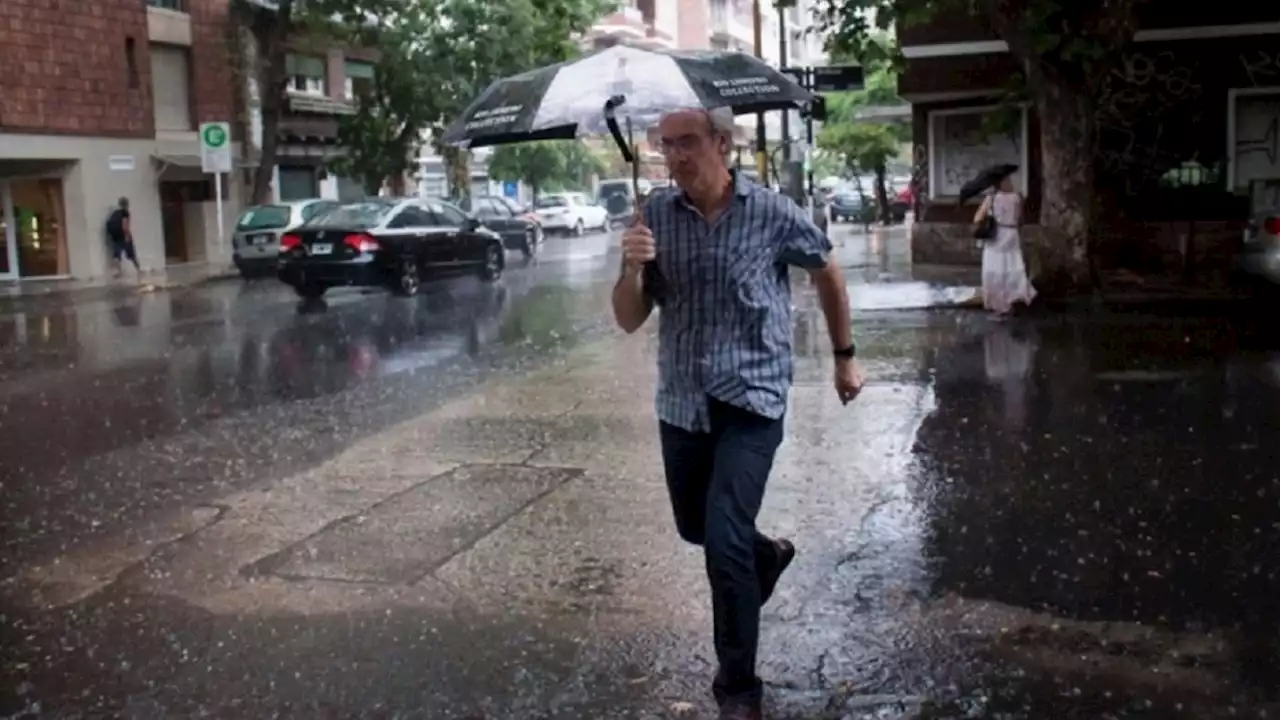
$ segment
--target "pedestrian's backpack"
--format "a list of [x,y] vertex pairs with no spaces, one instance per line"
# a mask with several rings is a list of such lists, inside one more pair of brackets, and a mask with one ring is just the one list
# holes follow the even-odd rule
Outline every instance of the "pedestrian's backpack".
[[124,210],[117,208],[110,214],[105,227],[106,232],[109,237],[118,237],[123,235],[123,224]]

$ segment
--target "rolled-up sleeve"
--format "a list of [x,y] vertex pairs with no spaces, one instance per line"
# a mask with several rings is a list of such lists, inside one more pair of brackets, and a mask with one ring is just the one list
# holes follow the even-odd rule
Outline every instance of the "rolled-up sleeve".
[[811,270],[821,269],[827,265],[833,247],[829,239],[807,215],[807,211],[787,198],[784,203],[790,207],[785,211],[781,229],[782,236],[780,240],[779,262],[789,265]]

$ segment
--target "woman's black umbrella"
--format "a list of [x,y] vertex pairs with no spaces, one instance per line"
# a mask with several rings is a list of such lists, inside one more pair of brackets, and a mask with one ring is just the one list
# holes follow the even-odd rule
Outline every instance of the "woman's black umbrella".
[[998,164],[987,168],[981,172],[974,178],[964,184],[960,189],[959,200],[962,204],[991,188],[996,186],[1005,178],[1017,171],[1020,166],[1013,164]]

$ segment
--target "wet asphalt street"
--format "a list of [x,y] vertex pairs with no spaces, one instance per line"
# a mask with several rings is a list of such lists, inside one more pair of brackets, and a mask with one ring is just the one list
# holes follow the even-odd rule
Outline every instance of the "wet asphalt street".
[[[499,284],[464,278],[436,281],[412,301],[355,292],[334,293],[325,308],[300,308],[287,287],[235,282],[107,300],[0,309],[0,663],[0,718],[649,718],[709,716],[710,618],[700,561],[672,529],[653,436],[653,335],[623,338],[612,328],[606,299],[617,261],[608,236],[552,241],[534,267],[515,259]],[[1280,357],[1253,321],[1128,315],[988,320],[975,311],[924,309],[972,292],[908,264],[899,231],[841,235],[868,389],[846,409],[829,389],[826,335],[811,290],[796,289],[797,384],[761,527],[794,538],[801,553],[764,614],[763,668],[773,718],[1200,718],[1276,716],[1280,678],[1279,467],[1273,457]]]

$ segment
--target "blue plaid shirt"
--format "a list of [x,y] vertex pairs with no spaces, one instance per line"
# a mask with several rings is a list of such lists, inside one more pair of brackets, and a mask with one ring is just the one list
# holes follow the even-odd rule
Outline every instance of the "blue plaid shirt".
[[707,396],[774,420],[783,416],[793,375],[791,299],[788,264],[812,270],[826,266],[832,246],[802,208],[788,198],[760,186],[735,172],[733,203],[711,224],[675,189],[656,191],[644,205],[645,222],[655,237],[657,265],[666,281],[659,309],[659,379],[656,401],[658,419],[692,432],[710,431]]

